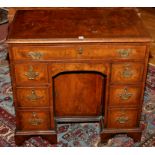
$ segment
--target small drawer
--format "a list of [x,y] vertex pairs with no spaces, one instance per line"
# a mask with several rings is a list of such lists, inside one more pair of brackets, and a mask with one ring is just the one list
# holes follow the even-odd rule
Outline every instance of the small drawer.
[[138,106],[140,101],[141,95],[141,87],[139,86],[124,86],[115,85],[110,87],[110,95],[109,106],[122,106],[120,107],[125,106]]
[[48,88],[37,88],[34,87],[30,88],[16,88],[17,102],[18,106],[21,107],[48,107],[49,105],[49,93]]
[[64,46],[25,46],[19,47],[21,46],[16,46],[12,47],[13,55],[13,59],[16,60],[41,60],[60,59],[115,59],[144,59],[145,57],[146,46],[117,45],[73,45],[75,46],[70,45],[66,45]]
[[35,111],[37,110],[31,111],[19,111],[18,109],[17,113],[18,119],[18,130],[36,130],[34,131],[39,130],[49,130],[50,128],[50,112],[48,111]]
[[136,128],[137,126],[137,122],[138,110],[136,109],[110,109],[108,112],[108,122],[107,127],[110,128],[116,128],[114,129],[122,128],[120,129],[127,128]]
[[31,63],[25,63],[27,64],[21,63],[23,64],[15,64],[15,77],[17,85],[20,84],[24,84],[22,85],[29,84],[41,84],[46,83],[48,82],[47,65],[45,64],[39,63],[35,64]]
[[130,63],[122,63],[112,64],[112,68],[111,83],[130,83],[141,82],[143,77],[144,64],[140,63],[134,63],[128,62]]

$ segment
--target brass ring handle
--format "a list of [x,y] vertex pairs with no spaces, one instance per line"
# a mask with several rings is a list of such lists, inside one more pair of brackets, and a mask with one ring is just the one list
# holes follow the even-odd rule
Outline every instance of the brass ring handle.
[[83,54],[83,48],[81,47],[77,49],[78,54]]
[[133,94],[127,91],[129,90],[126,88],[124,88],[123,93],[119,94],[120,99],[124,100],[128,100]]
[[27,100],[28,99],[33,102],[33,101],[37,101],[39,99],[43,97],[44,96],[37,96],[36,92],[34,91],[36,90],[32,90],[30,95],[27,96]]
[[124,58],[128,58],[130,53],[131,53],[132,50],[130,49],[121,49],[117,50],[117,51],[120,57]]
[[38,52],[28,52],[28,56],[35,60],[38,60],[42,58],[43,54],[44,53]]
[[34,71],[33,67],[31,66],[30,65],[28,72],[27,71],[24,75],[28,77],[29,80],[34,80],[38,75],[39,77],[39,73]]
[[29,123],[34,126],[36,126],[40,125],[43,121],[43,119],[41,119],[38,117],[36,112],[32,112],[32,118],[29,119]]

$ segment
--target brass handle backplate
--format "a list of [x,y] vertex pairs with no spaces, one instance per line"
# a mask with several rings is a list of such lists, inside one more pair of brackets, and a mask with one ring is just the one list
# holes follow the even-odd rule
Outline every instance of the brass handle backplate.
[[130,49],[120,49],[116,51],[118,52],[120,57],[123,58],[128,58],[132,50]]
[[41,124],[42,122],[43,124],[43,119],[41,119],[38,117],[36,112],[32,112],[32,118],[29,119],[29,123],[34,126],[37,126]]
[[117,121],[121,124],[126,124],[124,123],[128,122],[129,118],[125,116],[119,116],[121,117],[117,117],[116,120]]
[[133,94],[127,91],[129,90],[126,88],[125,87],[123,91],[120,95],[119,93],[119,97],[123,100],[128,100]]
[[27,96],[28,99],[33,102],[33,101],[37,101],[39,99],[43,97],[41,96],[37,96],[36,92],[34,91],[36,90],[32,90],[30,95]]
[[29,80],[34,80],[38,75],[39,77],[39,73],[34,71],[33,67],[31,66],[30,65],[28,72],[27,71],[24,75],[28,77]]
[[44,53],[38,52],[30,52],[29,51],[28,56],[35,60],[38,60],[42,58],[43,54]]

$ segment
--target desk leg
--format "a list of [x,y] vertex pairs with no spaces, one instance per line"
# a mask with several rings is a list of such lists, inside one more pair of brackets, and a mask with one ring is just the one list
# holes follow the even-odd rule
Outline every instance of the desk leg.
[[51,144],[57,144],[57,135],[54,131],[52,134],[50,130],[49,132],[36,134],[31,134],[28,132],[22,133],[24,132],[16,132],[15,135],[15,144],[18,146],[23,146],[21,145],[25,142],[24,141],[29,139],[35,136],[40,136],[44,139],[46,140]]
[[104,129],[102,130],[100,135],[101,137],[101,143],[105,143],[111,138],[112,138],[117,134],[128,134],[126,135],[134,139],[135,142],[137,142],[141,140],[141,138],[142,130],[139,128],[135,128],[137,129],[124,129],[126,130],[120,129]]

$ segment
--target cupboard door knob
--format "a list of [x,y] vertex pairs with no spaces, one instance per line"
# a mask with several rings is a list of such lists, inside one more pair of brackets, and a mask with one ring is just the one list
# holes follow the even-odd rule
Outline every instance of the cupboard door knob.
[[37,101],[39,99],[43,97],[41,96],[37,96],[36,92],[34,91],[36,90],[32,90],[30,95],[27,96],[28,99],[33,102],[33,101]]
[[116,51],[118,52],[118,53],[121,58],[128,58],[131,52],[131,49],[120,49]]
[[42,58],[43,54],[44,53],[38,52],[30,52],[29,51],[28,56],[35,60],[40,60]]
[[33,67],[31,66],[30,65],[28,72],[27,71],[24,75],[28,77],[29,80],[34,80],[38,75],[39,77],[39,73],[34,71]]
[[36,112],[32,112],[32,115],[30,119],[29,118],[29,123],[34,126],[36,126],[40,125],[43,121],[43,119],[41,119],[38,117]]
[[83,48],[81,47],[77,49],[78,54],[83,54]]

